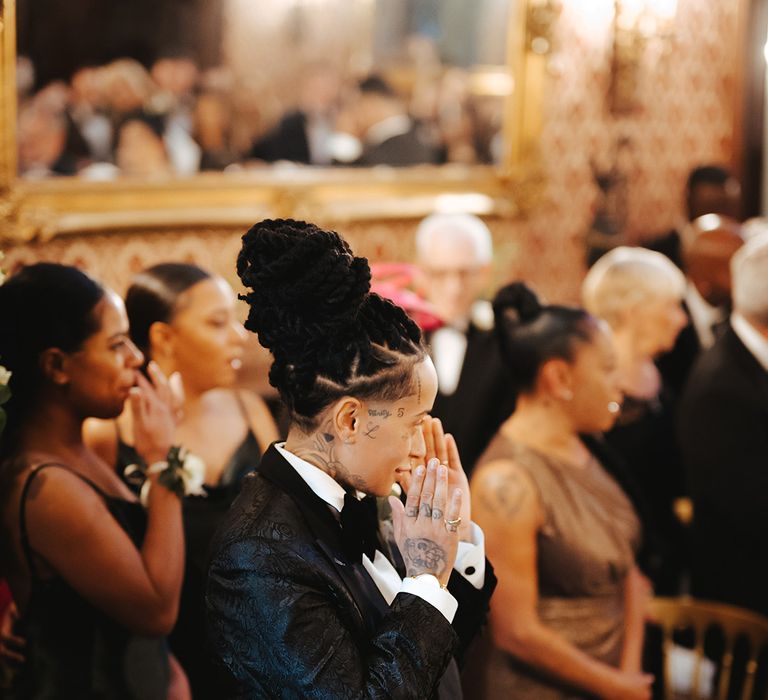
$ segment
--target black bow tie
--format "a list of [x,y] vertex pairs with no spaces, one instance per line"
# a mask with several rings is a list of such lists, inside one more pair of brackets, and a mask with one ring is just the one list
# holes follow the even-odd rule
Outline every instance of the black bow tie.
[[361,562],[363,552],[372,562],[379,544],[378,537],[378,514],[376,501],[375,497],[367,496],[361,500],[349,493],[345,493],[344,504],[340,516],[343,542],[350,557],[357,562]]

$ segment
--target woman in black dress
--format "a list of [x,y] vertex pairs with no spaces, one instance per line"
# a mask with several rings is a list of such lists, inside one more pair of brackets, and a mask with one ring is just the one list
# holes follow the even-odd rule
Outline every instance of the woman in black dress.
[[[4,406],[8,420],[0,444],[3,507],[0,537],[4,570],[21,615],[16,634],[26,639],[25,660],[17,672],[8,698],[132,698],[144,700],[188,697],[186,682],[177,663],[170,658],[164,638],[175,624],[183,572],[183,539],[177,454],[171,447],[174,425],[171,390],[161,370],[151,364],[148,381],[137,372],[144,358],[128,337],[128,324],[122,300],[73,267],[44,263],[26,267],[0,287],[0,358],[10,377],[11,400]],[[153,466],[146,510],[108,465],[82,443],[82,423],[88,417],[115,418],[129,397],[135,414],[134,432],[138,452]]]

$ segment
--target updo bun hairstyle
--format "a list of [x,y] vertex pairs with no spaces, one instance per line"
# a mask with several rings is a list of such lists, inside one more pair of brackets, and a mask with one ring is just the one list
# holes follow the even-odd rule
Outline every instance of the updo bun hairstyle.
[[595,328],[595,319],[582,308],[542,304],[538,297],[525,283],[517,281],[505,286],[498,291],[493,301],[495,327],[502,357],[509,370],[516,393],[525,394],[534,391],[540,367],[549,360],[556,358],[572,362],[577,342],[590,342]]
[[413,392],[413,366],[426,356],[420,330],[401,308],[370,291],[371,275],[367,259],[354,256],[349,246],[338,233],[324,230],[313,224],[288,218],[258,222],[244,235],[237,263],[238,274],[248,293],[239,296],[250,305],[245,327],[258,335],[261,345],[270,350],[274,359],[269,375],[270,384],[278,390],[295,423],[307,433],[316,428],[318,413],[345,394],[362,399],[396,400]]
[[93,310],[105,295],[104,289],[86,274],[73,267],[52,263],[38,263],[21,269],[0,286],[0,364],[12,373],[9,382],[11,398],[3,407],[7,415],[7,423],[0,439],[0,462],[14,455],[17,448],[20,428],[27,416],[37,408],[45,378],[39,364],[40,353],[50,348],[57,348],[68,353],[76,352],[88,338],[98,331],[100,323]]

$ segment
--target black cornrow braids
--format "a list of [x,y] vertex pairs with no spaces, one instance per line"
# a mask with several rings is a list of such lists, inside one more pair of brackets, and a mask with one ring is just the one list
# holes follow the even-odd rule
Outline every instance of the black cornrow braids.
[[241,281],[250,291],[240,297],[251,307],[244,327],[258,334],[260,343],[271,351],[274,359],[269,375],[271,384],[277,388],[299,426],[307,431],[315,427],[314,419],[323,408],[344,395],[394,400],[410,392],[413,365],[425,356],[419,328],[400,308],[370,291],[370,270],[366,259],[354,256],[348,244],[335,232],[322,230],[314,224],[287,219],[264,220],[253,226],[243,237],[236,267]]

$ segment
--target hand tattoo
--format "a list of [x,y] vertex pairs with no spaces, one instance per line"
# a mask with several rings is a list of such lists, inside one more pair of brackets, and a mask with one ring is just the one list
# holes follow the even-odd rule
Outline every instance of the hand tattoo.
[[404,559],[408,576],[415,576],[419,574],[431,574],[439,577],[445,570],[447,563],[447,558],[445,550],[432,540],[425,538],[406,538],[404,545]]

